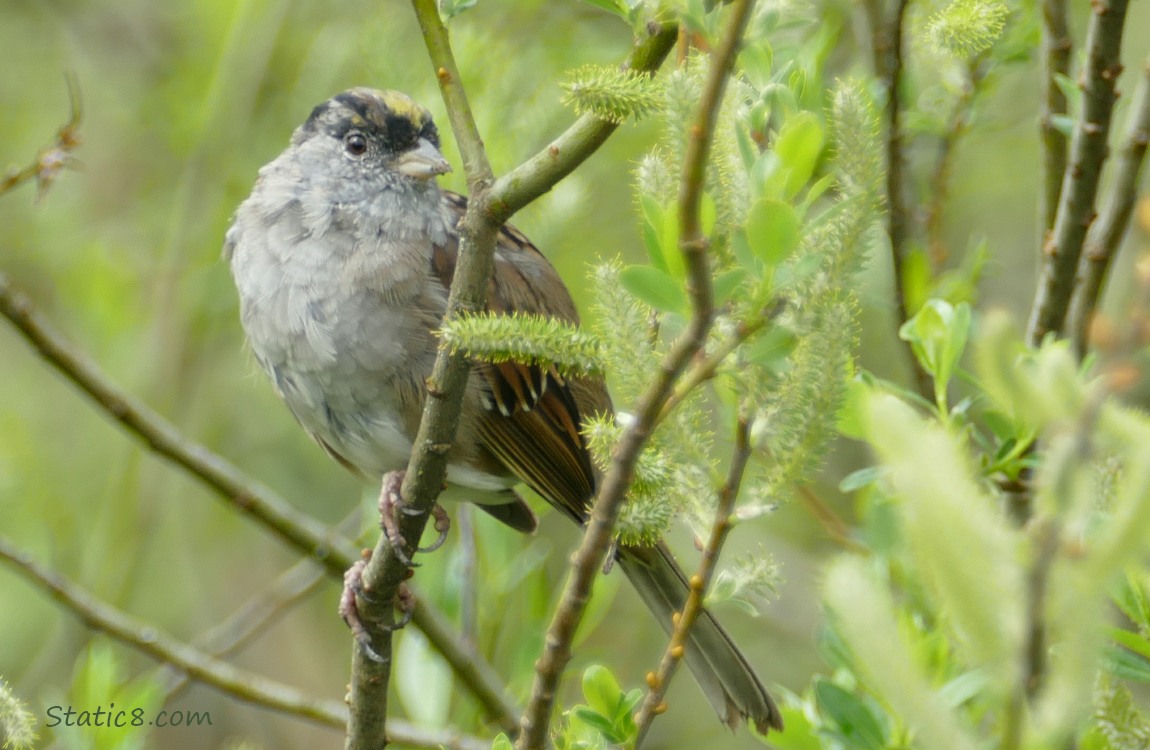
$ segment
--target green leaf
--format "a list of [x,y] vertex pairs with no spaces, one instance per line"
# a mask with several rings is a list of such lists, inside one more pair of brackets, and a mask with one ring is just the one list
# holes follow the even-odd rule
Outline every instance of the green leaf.
[[833,683],[819,679],[814,683],[814,696],[821,712],[837,730],[849,747],[861,750],[884,750],[886,743],[885,732],[882,725],[870,707],[857,696]]
[[802,111],[788,118],[775,140],[772,150],[779,160],[779,165],[770,178],[777,183],[765,194],[786,199],[793,198],[811,178],[825,143],[825,134],[821,123],[816,115],[809,111]]
[[584,705],[576,705],[571,710],[571,714],[585,724],[600,733],[609,741],[616,744],[621,743],[621,738],[617,736],[613,723],[605,716]]
[[717,276],[714,282],[714,293],[717,303],[722,304],[728,302],[742,286],[748,275],[745,267],[740,266],[729,270],[722,273]]
[[884,475],[885,471],[881,466],[871,466],[852,472],[841,480],[838,487],[841,493],[849,493],[876,483]]
[[454,17],[472,8],[476,5],[478,0],[439,0],[439,10],[441,16],[444,21],[449,21]]
[[584,696],[591,708],[604,716],[613,716],[622,696],[622,691],[616,679],[609,669],[601,665],[591,665],[585,670],[582,680],[582,687]]
[[797,338],[792,330],[784,326],[775,326],[762,335],[755,338],[745,347],[745,356],[749,362],[772,368],[779,368],[797,344]]
[[619,278],[625,289],[639,299],[657,310],[678,313],[685,313],[688,307],[687,299],[682,286],[664,271],[654,267],[637,265],[625,268],[620,273]]
[[1104,649],[1102,662],[1105,669],[1115,676],[1127,680],[1150,684],[1150,661],[1144,657],[1115,645],[1109,644]]
[[752,206],[748,215],[746,227],[748,241],[751,249],[755,255],[770,267],[777,266],[790,256],[798,247],[800,239],[800,221],[793,207],[784,202],[768,199],[761,199]]
[[505,733],[501,733],[495,737],[493,741],[491,750],[513,750],[513,744]]
[[937,392],[944,393],[949,382],[965,349],[971,326],[971,310],[966,302],[954,307],[944,300],[932,299],[927,302],[912,319],[903,324],[899,331],[899,337],[910,343],[915,354],[921,364],[935,379]]

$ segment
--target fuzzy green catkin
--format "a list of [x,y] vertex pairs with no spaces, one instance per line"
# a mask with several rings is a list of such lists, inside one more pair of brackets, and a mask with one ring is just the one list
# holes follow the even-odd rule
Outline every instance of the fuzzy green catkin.
[[897,622],[895,605],[890,593],[875,580],[863,561],[844,557],[831,565],[825,582],[824,599],[835,621],[835,627],[842,635],[868,685],[910,729],[916,740],[912,746],[942,750],[974,750],[978,747],[969,730],[950,709],[922,672]]
[[461,351],[474,359],[496,363],[511,361],[544,366],[554,365],[564,375],[600,374],[603,370],[600,341],[592,332],[553,318],[528,314],[507,315],[492,313],[464,314],[444,323],[437,333],[445,345],[453,354]]
[[928,33],[934,44],[960,58],[971,58],[990,48],[1001,36],[1010,12],[1006,4],[998,0],[956,0],[932,17],[928,26]]
[[987,669],[991,687],[1005,695],[1018,683],[1018,658],[1025,636],[1024,616],[1025,584],[1018,556],[1022,547],[1018,533],[975,477],[959,441],[938,424],[925,422],[913,409],[893,396],[874,392],[863,404],[866,438],[886,468],[910,557],[932,594],[945,621],[950,624],[969,664]]
[[1094,716],[1095,724],[1108,742],[1112,750],[1143,750],[1150,746],[1150,723],[1145,716],[1134,704],[1129,691],[1124,685],[1107,676],[1101,676],[1095,690],[1095,707]]
[[573,72],[570,80],[562,86],[565,91],[562,102],[574,108],[578,114],[590,113],[608,122],[621,123],[630,118],[639,119],[657,110],[660,104],[660,84],[647,73],[598,65],[586,65]]
[[0,746],[6,750],[24,750],[32,748],[37,738],[35,730],[36,718],[16,695],[6,681],[0,678]]

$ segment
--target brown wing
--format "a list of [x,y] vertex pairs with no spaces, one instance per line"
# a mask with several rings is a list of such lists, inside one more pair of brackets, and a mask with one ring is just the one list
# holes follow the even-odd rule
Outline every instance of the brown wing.
[[[612,410],[603,381],[597,378],[565,379],[554,368],[516,363],[478,363],[474,371],[482,377],[484,413],[479,420],[479,431],[487,449],[514,475],[580,524],[585,520],[588,502],[594,494],[596,478],[580,429],[583,417]],[[488,288],[488,307],[494,312],[544,314],[577,324],[579,319],[569,294],[552,266],[522,233],[506,225],[497,238],[494,275]],[[444,285],[449,285],[455,269],[458,247],[456,234],[444,246],[435,248],[431,269]],[[452,227],[466,209],[466,197],[445,191],[443,205]]]

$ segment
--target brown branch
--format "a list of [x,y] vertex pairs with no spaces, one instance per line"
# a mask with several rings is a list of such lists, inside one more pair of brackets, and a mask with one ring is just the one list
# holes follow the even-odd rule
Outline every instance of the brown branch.
[[[197,637],[192,645],[219,659],[234,654],[256,637],[266,632],[268,627],[319,586],[327,576],[327,571],[315,561],[305,558],[288,568],[268,587],[252,597],[215,627]],[[164,667],[160,670],[165,703],[191,683],[187,675],[171,667]],[[352,532],[358,524],[361,514],[358,508],[336,527],[342,532]]]
[[[0,315],[6,318],[40,356],[126,430],[143,441],[147,447],[215,492],[219,497],[283,541],[324,566],[328,574],[342,581],[344,571],[359,557],[359,549],[348,539],[331,531],[311,517],[294,509],[289,503],[266,486],[255,481],[225,459],[192,440],[134,396],[116,386],[102,370],[49,324],[35,309],[27,296],[14,287],[6,275],[0,273]],[[518,709],[504,697],[504,690],[496,673],[475,650],[460,643],[441,613],[417,597],[413,621],[451,666],[458,677],[502,727],[515,727]]]
[[[391,546],[385,534],[381,534],[362,576],[363,591],[371,596],[356,596],[358,611],[372,639],[372,653],[355,641],[348,700],[349,716],[345,746],[348,750],[376,750],[386,743],[387,701],[392,651],[393,603],[399,588],[410,572],[404,560],[412,558],[432,508],[445,482],[448,458],[460,417],[465,386],[471,367],[465,355],[440,349],[427,385],[427,398],[400,492],[409,512],[399,515],[399,530],[408,545],[402,558]],[[463,312],[476,312],[485,309],[487,283],[493,269],[493,253],[498,225],[487,218],[488,191],[493,175],[461,82],[459,71],[435,0],[411,0],[439,83],[451,125],[460,149],[471,196],[467,210],[459,226],[460,244],[458,264],[450,290],[445,321]]]
[[636,718],[637,733],[634,747],[639,748],[655,716],[664,710],[664,696],[671,680],[684,655],[689,633],[702,610],[704,598],[713,578],[719,557],[731,527],[735,504],[751,452],[749,437],[749,423],[745,416],[740,416],[737,423],[734,448],[726,480],[720,491],[709,538],[703,549],[698,569],[689,579],[689,592],[683,608],[674,621],[674,629],[656,672],[649,674],[647,680],[649,689]]
[[1083,86],[1084,96],[1082,111],[1076,126],[1053,230],[1043,249],[1045,260],[1033,304],[1027,335],[1030,345],[1038,345],[1048,333],[1062,335],[1084,241],[1088,230],[1095,218],[1095,203],[1101,171],[1108,152],[1107,144],[1113,108],[1117,96],[1116,83],[1121,69],[1121,40],[1128,0],[1094,0],[1086,41],[1087,61]]
[[1073,45],[1070,35],[1068,21],[1068,0],[1042,0],[1043,31],[1042,36],[1043,68],[1042,84],[1043,92],[1043,109],[1040,121],[1043,149],[1043,177],[1044,189],[1042,211],[1042,235],[1044,244],[1049,232],[1053,229],[1061,193],[1067,158],[1067,138],[1056,125],[1055,120],[1067,114],[1067,100],[1057,80],[1068,76]]
[[[910,209],[908,203],[905,169],[905,143],[901,125],[902,105],[901,92],[904,64],[904,29],[909,0],[898,0],[893,17],[883,35],[886,55],[882,70],[885,75],[884,82],[887,92],[887,180],[888,234],[890,242],[894,292],[896,307],[896,327],[900,328],[910,318],[905,297],[903,266],[909,238]],[[925,398],[932,398],[934,391],[930,376],[914,356],[909,345],[903,348],[910,361],[911,373],[916,391]]]
[[710,245],[701,230],[700,208],[707,157],[713,137],[723,93],[754,3],[750,0],[734,0],[721,43],[715,49],[688,142],[679,197],[680,247],[685,256],[692,313],[687,329],[673,345],[652,382],[633,410],[634,418],[623,432],[610,466],[600,486],[581,545],[574,554],[565,587],[548,630],[543,653],[536,663],[536,675],[527,707],[522,718],[517,750],[538,750],[545,747],[559,679],[571,656],[571,644],[586,607],[592,586],[611,545],[614,527],[639,455],[677,381],[690,361],[705,345],[714,314],[708,251]]
[[54,142],[40,150],[33,162],[21,169],[10,171],[0,182],[0,197],[26,182],[33,181],[37,183],[37,200],[41,200],[62,171],[67,168],[75,168],[79,163],[73,153],[82,142],[79,133],[82,116],[82,108],[79,87],[74,76],[69,74],[66,79],[69,94],[70,114],[68,121],[58,130]]
[[[585,114],[543,150],[509,173],[498,179],[492,189],[491,207],[493,219],[502,222],[506,221],[517,211],[542,195],[594,153],[618,127],[618,123],[603,120],[592,114]],[[646,27],[647,36],[638,41],[622,68],[637,71],[656,72],[674,46],[679,31],[674,24],[659,24],[653,22]]]
[[949,197],[952,169],[958,144],[970,128],[971,110],[987,74],[986,53],[982,53],[968,63],[963,89],[955,103],[945,131],[939,143],[937,156],[929,182],[928,201],[925,213],[925,231],[933,269],[937,272],[950,256],[943,237],[945,205]]
[[1091,228],[1086,238],[1085,247],[1078,269],[1078,285],[1071,303],[1069,328],[1079,357],[1083,357],[1089,344],[1088,330],[1100,297],[1105,279],[1127,229],[1136,202],[1141,172],[1150,138],[1150,56],[1143,62],[1142,75],[1135,93],[1127,134],[1115,163],[1114,176],[1105,206],[1098,221]]
[[[194,679],[239,700],[342,731],[347,721],[347,709],[340,702],[315,699],[292,687],[236,667],[156,630],[154,626],[113,607],[56,573],[34,562],[4,537],[0,537],[0,560],[9,564],[22,576],[72,612],[88,626],[185,673]],[[447,747],[456,750],[483,750],[490,747],[489,742],[451,730],[428,730],[403,722],[394,722],[390,730],[390,739],[398,743],[423,748]]]
[[[459,226],[461,242],[458,262],[449,297],[445,319],[485,308],[487,281],[491,275],[495,235],[501,225],[513,212],[547,190],[595,151],[614,130],[616,126],[582,117],[550,147],[493,186],[493,175],[472,115],[444,25],[434,0],[411,0],[447,107],[449,119],[463,158],[470,194],[468,209]],[[354,649],[349,704],[351,709],[346,748],[378,748],[384,734],[391,645],[389,626],[393,621],[392,602],[408,571],[382,535],[363,574],[363,590],[372,592],[371,600],[356,597],[363,622],[378,626],[372,634],[372,648],[379,662],[358,646]],[[447,459],[461,412],[463,391],[471,366],[464,355],[441,350],[428,383],[428,397],[400,493],[411,512],[400,517],[399,533],[410,542],[405,555],[410,557],[427,521],[427,515],[445,480]],[[656,29],[633,52],[629,63],[640,69],[656,69],[671,47],[664,30]],[[501,720],[504,729],[514,732],[517,726]]]

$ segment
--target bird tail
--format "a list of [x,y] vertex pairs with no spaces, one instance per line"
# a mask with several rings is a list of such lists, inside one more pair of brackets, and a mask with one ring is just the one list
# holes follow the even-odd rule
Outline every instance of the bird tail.
[[[765,734],[771,729],[782,730],[783,722],[779,710],[759,678],[731,638],[709,611],[703,609],[690,632],[684,656],[687,666],[721,719],[732,729],[738,724],[740,717],[752,723],[759,732]],[[672,632],[672,615],[683,610],[688,594],[688,580],[663,542],[653,547],[620,547],[618,558],[620,566],[665,631]]]

